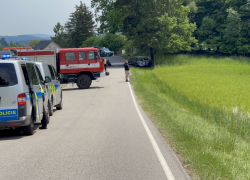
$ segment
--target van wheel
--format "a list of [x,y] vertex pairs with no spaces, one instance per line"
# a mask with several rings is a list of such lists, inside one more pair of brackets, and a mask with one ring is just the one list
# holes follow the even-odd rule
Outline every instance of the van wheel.
[[49,106],[49,115],[52,116],[53,116],[53,106],[51,101],[48,102]]
[[81,75],[77,78],[77,86],[81,89],[85,89],[89,88],[92,82],[91,78],[87,75],[85,74]]
[[48,107],[49,109],[49,104],[48,102],[47,109],[47,113],[44,106],[43,109],[43,120],[42,118],[41,123],[43,127],[47,127],[47,123],[48,125],[50,121],[49,111]]
[[55,108],[58,110],[62,110],[63,106],[62,94],[61,96],[61,100],[60,104]]
[[23,129],[23,131],[25,135],[33,135],[34,133],[34,119],[32,114],[31,118],[31,122],[28,126],[24,126]]

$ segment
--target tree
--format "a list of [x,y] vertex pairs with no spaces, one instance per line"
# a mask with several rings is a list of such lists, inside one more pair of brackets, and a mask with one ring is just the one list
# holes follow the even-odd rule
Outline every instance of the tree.
[[8,43],[6,42],[5,38],[1,38],[0,41],[0,45],[6,47],[8,47]]
[[238,46],[238,53],[243,54],[250,54],[250,21],[250,4],[249,2],[240,7],[239,12],[241,20],[241,27],[240,40],[242,43],[242,45],[240,46]]
[[81,47],[94,47],[92,46],[106,47],[115,52],[115,54],[117,50],[121,48],[125,45],[125,42],[124,37],[121,36],[121,35],[109,33],[104,36],[105,37],[94,36],[90,37],[85,41],[83,43]]
[[60,46],[64,48],[69,47],[67,44],[68,37],[64,30],[64,27],[58,22],[53,29],[54,33],[55,33],[55,37],[51,37],[52,40]]
[[154,41],[158,43],[151,44],[154,48],[164,52],[173,53],[177,53],[181,51],[191,51],[191,44],[196,42],[195,38],[191,36],[196,28],[196,24],[189,24],[189,22],[187,16],[189,10],[187,7],[181,6],[180,7],[175,9],[176,13],[176,15],[172,16],[172,17],[167,14],[169,13],[167,13],[159,18],[159,25],[161,29],[156,33],[157,37]]
[[[102,8],[103,12],[99,19],[101,24],[99,28],[109,28],[108,31],[115,24],[121,32],[125,35],[127,39],[133,41],[134,45],[145,51],[150,52],[152,61],[154,59],[154,55],[156,51],[165,52],[178,52],[184,50],[191,50],[190,45],[196,42],[195,38],[191,37],[192,33],[195,29],[195,25],[188,22],[187,14],[190,8],[182,6],[180,1],[158,0],[136,0],[138,1],[130,0],[119,0],[115,1],[109,0],[92,0],[92,7],[95,7],[98,11]],[[106,8],[104,5],[105,3],[109,5]]]
[[224,42],[221,47],[220,50],[222,52],[232,54],[238,53],[238,47],[242,45],[240,35],[241,37],[242,22],[240,16],[237,11],[236,11],[231,8],[230,8],[227,10],[228,14],[226,21],[226,27],[224,31],[224,36],[223,38]]
[[86,39],[94,35],[94,32],[95,24],[93,20],[93,15],[91,11],[89,10],[87,6],[80,1],[80,5],[75,7],[76,8],[75,12],[71,13],[69,20],[65,25],[65,28],[68,35],[69,36],[68,41],[69,45],[72,47],[78,47],[82,45],[83,41],[88,40]]
[[90,37],[84,41],[83,40],[83,45],[82,43],[81,47],[90,47],[97,46],[101,46],[100,43],[102,40],[102,38],[98,36],[94,36]]
[[32,48],[36,46],[41,40],[31,40],[28,44],[28,46],[32,47]]
[[221,44],[217,43],[221,41],[221,37],[219,36],[218,38],[216,30],[217,25],[215,20],[209,17],[205,17],[203,20],[201,25],[198,31],[197,32],[198,35],[197,36],[203,50],[210,50],[208,51],[213,52],[217,51],[217,50],[220,45]]
[[[204,50],[209,50],[209,52],[236,53],[243,52],[248,48],[247,43],[243,43],[246,39],[242,37],[243,30],[245,35],[247,35],[248,29],[244,22],[248,22],[246,21],[249,20],[249,16],[247,14],[248,8],[246,8],[247,0],[201,0],[184,0],[184,5],[189,5],[191,1],[194,7],[197,6],[197,11],[192,11],[189,15],[190,22],[194,23],[195,22],[197,26],[197,30],[194,32],[194,36],[198,39],[200,48]],[[230,29],[236,28],[237,30],[239,25],[242,26],[240,33],[236,35],[231,33],[232,35],[230,37]],[[242,17],[242,13],[246,15],[243,21],[242,25],[240,25],[240,21],[233,23],[236,20]],[[242,12],[244,8],[246,11]],[[234,47],[238,45],[238,48]]]
[[22,46],[15,44],[17,43],[13,43],[11,40],[10,47],[20,47]]
[[0,50],[1,50],[5,47],[2,46],[0,46]]
[[125,43],[124,37],[121,36],[116,34],[110,33],[107,34],[103,37],[105,38],[102,38],[100,42],[100,46],[109,48],[111,50],[115,52],[115,53],[126,44]]
[[[100,28],[98,28],[99,33],[105,34],[106,33],[111,33],[120,32],[119,26],[117,24],[117,20],[120,16],[117,17],[116,15],[122,14],[122,11],[121,9],[114,9],[114,2],[109,0],[91,0],[91,7],[96,9],[95,10],[96,21],[99,21],[100,23]],[[121,11],[120,13],[114,12],[114,10]],[[115,15],[114,16],[111,14],[113,11]],[[113,19],[114,18],[116,19]]]

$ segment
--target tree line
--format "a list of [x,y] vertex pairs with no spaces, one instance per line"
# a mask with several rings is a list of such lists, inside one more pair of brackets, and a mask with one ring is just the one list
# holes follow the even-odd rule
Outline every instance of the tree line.
[[196,24],[197,28],[193,34],[198,41],[195,45],[194,50],[206,50],[213,53],[238,54],[249,54],[250,52],[250,12],[250,4],[248,0],[201,0],[191,1],[185,0],[183,4],[186,6],[190,7],[190,11],[188,15],[189,21]]
[[[75,12],[71,13],[69,19],[64,26],[58,22],[54,28],[55,37],[51,39],[61,46],[64,47],[83,47],[97,45],[102,46],[106,46],[111,49],[115,50],[123,46],[134,46],[146,52],[150,52],[153,60],[155,52],[165,52],[176,53],[182,51],[192,51],[191,45],[197,42],[194,36],[192,36],[196,28],[195,23],[190,23],[188,18],[189,8],[181,3],[165,0],[119,0],[115,1],[109,0],[92,0],[91,5],[95,10],[96,21],[100,23],[100,26],[97,30],[93,20],[94,16],[85,5],[80,1],[80,6],[76,6]],[[100,36],[104,33],[104,37]]]
[[[87,6],[80,1],[80,5],[75,5],[75,11],[70,14],[67,22],[63,26],[58,22],[53,29],[55,36],[50,38],[64,48],[70,47],[74,48],[90,46],[105,46],[113,50],[121,48],[135,47],[146,53],[150,53],[153,60],[155,53],[204,52],[243,55],[250,55],[250,2],[247,0],[115,0],[91,0],[91,6],[95,11],[94,15]],[[97,28],[95,21],[99,23],[99,27]],[[1,44],[5,43],[0,40]]]
[[147,52],[150,52],[152,57],[156,52],[163,53],[194,52],[206,51],[212,53],[237,54],[241,54],[245,55],[250,53],[250,30],[250,4],[248,0],[119,0],[115,1],[111,0],[92,0],[92,7],[96,9],[97,19],[100,23],[99,31],[103,33],[106,32],[122,32],[127,38],[133,42],[133,45]]

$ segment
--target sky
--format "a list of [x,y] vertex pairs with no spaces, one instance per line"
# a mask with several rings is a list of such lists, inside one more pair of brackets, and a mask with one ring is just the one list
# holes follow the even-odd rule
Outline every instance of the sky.
[[[64,25],[68,19],[70,14],[75,11],[75,5],[80,5],[80,0],[0,0],[0,35],[4,36],[6,35],[11,36],[15,35],[36,34],[41,34],[54,35],[53,29],[55,25],[59,22]],[[94,14],[94,9],[91,9],[91,0],[82,0],[82,2],[86,4]]]

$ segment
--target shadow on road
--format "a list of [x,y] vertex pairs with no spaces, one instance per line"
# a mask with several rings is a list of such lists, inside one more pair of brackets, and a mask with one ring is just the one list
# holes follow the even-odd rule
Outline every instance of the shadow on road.
[[123,81],[116,82],[119,83],[129,83],[125,81],[125,80]]
[[124,68],[124,66],[119,64],[115,64],[113,65],[112,63],[112,66],[108,66],[107,69],[108,72],[108,69],[115,69]]
[[79,89],[78,87],[65,89],[62,89],[62,91],[79,91],[89,90],[93,89],[91,90],[96,89],[101,89],[105,87],[101,87],[97,86],[99,87],[90,87],[87,89]]
[[[19,128],[18,128],[14,130],[9,129],[7,130],[0,130],[0,141],[13,140],[17,140],[28,136],[24,135],[23,130],[21,127]],[[39,123],[35,124],[34,129],[34,134],[37,132],[35,131],[40,129],[39,128],[41,125],[42,124]]]

